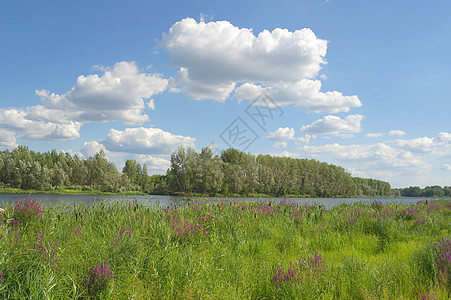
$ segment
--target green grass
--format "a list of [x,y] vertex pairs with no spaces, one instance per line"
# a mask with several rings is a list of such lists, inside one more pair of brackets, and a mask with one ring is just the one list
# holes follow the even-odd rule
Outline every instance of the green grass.
[[[318,206],[303,206],[252,204],[219,204],[187,205],[171,209],[149,208],[133,203],[97,205],[93,207],[56,207],[43,209],[42,216],[28,218],[27,212],[21,215],[14,213],[14,207],[7,207],[0,231],[0,299],[76,299],[80,298],[121,299],[410,299],[418,299],[423,295],[433,295],[438,299],[447,299],[450,294],[450,275],[437,271],[434,247],[442,238],[450,238],[450,225],[451,206],[449,201],[439,201],[434,203],[410,205],[391,204],[384,207],[359,203],[338,206],[326,211]],[[86,282],[94,266],[106,266],[106,262],[115,278],[101,278],[104,286],[94,288]],[[279,281],[277,286],[272,280],[279,271],[287,272],[289,268],[294,271],[296,279]],[[324,268],[310,265],[315,252],[321,255]]]

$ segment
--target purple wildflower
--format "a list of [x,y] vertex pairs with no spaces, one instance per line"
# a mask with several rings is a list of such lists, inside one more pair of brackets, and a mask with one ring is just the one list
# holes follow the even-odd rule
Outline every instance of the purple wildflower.
[[107,261],[104,265],[99,265],[92,267],[87,278],[86,277],[86,282],[88,293],[91,296],[97,295],[106,289],[108,284],[114,277],[114,276],[109,266]]
[[132,227],[126,228],[128,227],[125,227],[119,232],[118,237],[113,240],[113,247],[116,247],[122,244],[131,239],[133,233],[132,232]]
[[33,219],[34,218],[39,219],[42,214],[41,206],[35,199],[31,200],[32,199],[26,199],[25,201],[21,200],[18,201],[15,206],[13,216],[14,220],[19,221],[26,222]]
[[448,239],[445,241],[444,237],[439,244],[435,246],[435,250],[437,257],[436,262],[436,266],[439,271],[443,271],[445,274],[448,270],[448,273],[451,273],[451,241]]
[[301,257],[298,262],[290,262],[290,266],[286,272],[282,269],[278,270],[271,280],[271,282],[275,284],[277,289],[280,289],[281,284],[298,283],[305,280],[309,280],[314,278],[318,279],[323,273],[326,269],[325,265],[322,261],[322,258],[317,251],[314,256],[309,258],[308,263],[303,259]]

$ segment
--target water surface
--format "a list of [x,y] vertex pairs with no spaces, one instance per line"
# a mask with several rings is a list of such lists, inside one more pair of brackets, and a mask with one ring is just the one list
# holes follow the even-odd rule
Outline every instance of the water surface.
[[[161,195],[130,196],[112,195],[62,195],[40,194],[0,194],[0,206],[4,206],[7,203],[14,204],[19,200],[28,198],[35,199],[43,206],[49,207],[54,206],[72,206],[80,204],[90,206],[106,202],[111,203],[119,202],[123,203],[136,202],[148,206],[154,206],[171,207],[175,205],[181,205],[192,201],[183,200],[185,197]],[[328,209],[340,203],[352,203],[357,202],[370,203],[375,200],[385,204],[394,202],[406,204],[415,203],[421,200],[432,200],[436,198],[419,198],[413,197],[405,198],[401,197],[397,198],[381,198],[376,198],[287,198],[286,201],[296,203],[301,205],[312,204],[324,205]],[[210,197],[208,201],[194,201],[200,203],[256,202],[267,203],[280,203],[284,198],[246,198]]]

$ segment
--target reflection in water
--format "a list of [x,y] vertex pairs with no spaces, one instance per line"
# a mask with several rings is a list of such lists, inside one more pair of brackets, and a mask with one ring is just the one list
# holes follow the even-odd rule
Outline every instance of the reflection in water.
[[[191,202],[203,203],[240,202],[258,202],[267,203],[270,201],[273,203],[280,203],[285,198],[241,198],[211,197],[208,202],[204,200],[198,201],[187,201],[182,197],[162,195],[131,196],[109,195],[59,195],[37,194],[0,194],[0,206],[4,206],[6,203],[15,204],[18,200],[27,198],[36,199],[43,206],[51,207],[52,206],[72,206],[82,204],[88,206],[103,203],[113,203],[118,202],[123,203],[134,202],[148,206],[156,207],[160,206],[164,208],[176,205],[182,205]],[[393,202],[406,204],[415,203],[420,200],[427,200],[424,198],[287,198],[287,202],[293,202],[301,205],[312,204],[323,205],[326,209],[341,203],[366,202],[370,203],[375,200],[380,201],[384,204]]]

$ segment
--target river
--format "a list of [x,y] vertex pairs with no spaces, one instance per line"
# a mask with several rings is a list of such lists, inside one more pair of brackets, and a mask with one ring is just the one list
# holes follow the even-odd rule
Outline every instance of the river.
[[[3,207],[7,202],[13,205],[19,200],[29,198],[37,200],[41,205],[46,207],[59,206],[71,206],[81,204],[90,206],[101,203],[130,202],[136,202],[148,206],[156,207],[160,206],[164,208],[173,206],[186,204],[188,202],[184,197],[161,195],[131,196],[111,195],[63,195],[41,194],[0,194],[0,206]],[[287,198],[287,202],[293,202],[301,205],[310,204],[315,204],[322,205],[326,208],[330,208],[340,203],[344,203],[363,202],[370,203],[375,200],[384,204],[393,202],[406,204],[415,203],[421,200],[432,200],[436,198],[405,198],[401,197],[397,198],[390,197],[384,198],[376,197],[378,198]],[[212,197],[207,201],[199,201],[199,203],[257,202],[266,203],[270,201],[273,203],[280,203],[285,198],[238,198],[216,197]]]

